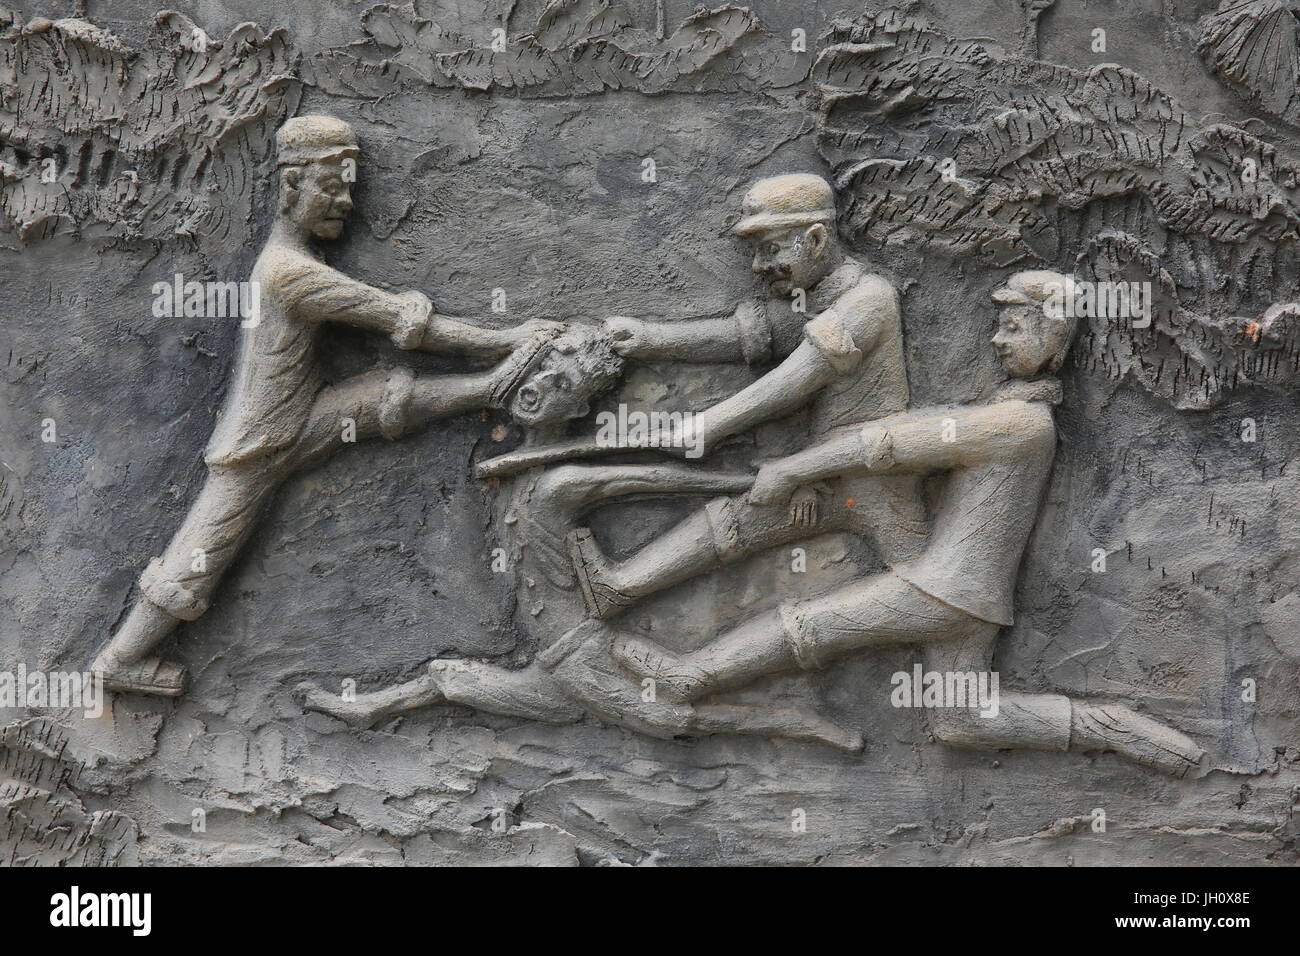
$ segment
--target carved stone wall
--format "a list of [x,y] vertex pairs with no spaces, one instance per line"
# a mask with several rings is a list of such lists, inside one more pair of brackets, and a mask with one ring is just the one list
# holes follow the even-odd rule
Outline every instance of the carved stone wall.
[[[266,0],[216,0],[170,13],[142,0],[90,0],[80,21],[70,0],[8,0],[0,34],[0,671],[85,669],[137,600],[140,574],[184,521],[208,474],[202,458],[233,375],[241,333],[237,320],[155,315],[156,282],[247,280],[277,214],[276,130],[291,116],[326,113],[353,126],[362,152],[346,236],[324,250],[329,265],[376,288],[425,292],[438,310],[504,329],[537,319],[593,326],[612,314],[669,320],[725,315],[758,293],[748,251],[730,231],[755,180],[806,171],[832,182],[845,248],[898,289],[913,408],[984,401],[1000,380],[991,294],[1019,269],[1053,269],[1087,280],[1151,283],[1150,326],[1086,318],[1060,375],[1055,459],[993,662],[1005,689],[1120,703],[1191,738],[1207,754],[1197,770],[1176,779],[1108,753],[947,747],[926,710],[890,706],[891,676],[922,660],[914,646],[862,650],[821,669],[768,676],[737,692],[736,703],[809,709],[864,736],[862,752],[776,736],[647,734],[589,714],[553,724],[442,702],[357,727],[302,706],[300,683],[370,692],[420,677],[434,658],[533,667],[558,607],[543,576],[517,566],[520,478],[478,479],[473,464],[516,447],[522,433],[499,408],[442,419],[399,441],[368,441],[284,482],[203,614],[162,647],[191,677],[182,696],[111,695],[98,719],[67,709],[0,707],[0,860],[19,862],[499,864],[1295,864],[1300,767],[1300,435],[1296,403],[1300,198],[1295,15],[1281,2],[1059,0],[1039,14],[1007,0],[840,4],[770,0],[707,9],[674,0],[275,4]],[[685,653],[761,613],[886,568],[858,535],[825,534],[806,543],[806,570],[793,571],[789,547],[763,552],[649,598],[623,613],[618,627]],[[769,366],[632,362],[592,409],[703,410],[738,392]],[[594,539],[620,559],[657,540],[714,494],[610,501],[589,515]],[[385,337],[337,323],[320,332],[322,364],[334,380],[381,366],[454,374],[484,363],[399,350]],[[707,468],[741,472],[809,445],[809,421],[796,413],[740,434],[707,458]],[[45,839],[59,820],[76,836],[66,847]]]

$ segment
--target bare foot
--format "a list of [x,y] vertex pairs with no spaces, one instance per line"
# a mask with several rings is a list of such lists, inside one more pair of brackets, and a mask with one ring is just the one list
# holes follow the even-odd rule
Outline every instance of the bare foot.
[[106,654],[101,654],[91,666],[91,670],[101,675],[105,689],[121,693],[138,693],[169,697],[179,696],[184,690],[186,672],[182,666],[164,661],[157,657],[149,657],[133,663],[124,663]]
[[1072,707],[1071,730],[1071,749],[1114,751],[1142,765],[1181,777],[1198,766],[1205,752],[1187,736],[1154,720],[1140,715],[1121,705],[1109,704],[1088,705],[1075,702]]
[[652,679],[667,699],[687,702],[700,695],[707,685],[709,675],[686,661],[683,657],[646,641],[620,634],[611,644],[611,656],[625,669],[639,677]]
[[313,682],[304,682],[297,685],[293,692],[293,697],[305,710],[323,713],[336,718],[356,727],[367,727],[382,715],[382,708],[377,708],[358,699],[345,700],[341,694],[327,691]]
[[612,566],[602,552],[588,529],[579,528],[569,533],[566,539],[574,569],[579,581],[589,616],[599,620],[604,620],[615,616],[635,601],[618,591],[608,580],[612,575]]

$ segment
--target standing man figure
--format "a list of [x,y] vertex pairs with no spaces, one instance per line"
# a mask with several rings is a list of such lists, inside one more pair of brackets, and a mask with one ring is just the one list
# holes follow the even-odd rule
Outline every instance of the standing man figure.
[[[326,265],[312,245],[315,239],[339,239],[352,206],[350,191],[359,154],[358,140],[349,124],[324,115],[289,119],[277,133],[279,184],[278,212],[271,234],[251,275],[259,302],[258,322],[245,324],[233,382],[205,455],[209,475],[186,519],[162,556],[153,559],[141,576],[136,604],[92,665],[109,689],[175,696],[183,690],[184,670],[150,653],[182,621],[194,621],[207,610],[213,590],[238,553],[262,509],[285,478],[352,441],[382,435],[392,440],[430,421],[498,404],[525,375],[559,325],[533,322],[502,332],[475,327],[435,313],[428,297],[417,291],[395,294],[363,284]],[[317,363],[316,342],[324,322],[343,322],[387,335],[398,348],[492,356],[523,346],[495,370],[467,375],[417,376],[407,369],[377,370],[328,386]]]

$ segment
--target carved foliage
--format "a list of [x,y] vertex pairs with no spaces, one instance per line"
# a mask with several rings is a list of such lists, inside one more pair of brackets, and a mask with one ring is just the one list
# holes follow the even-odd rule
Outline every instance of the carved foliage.
[[1300,306],[1293,303],[1271,307],[1260,319],[1199,312],[1180,303],[1175,280],[1139,238],[1120,232],[1104,232],[1091,242],[1079,261],[1079,274],[1086,279],[1116,283],[1148,283],[1151,290],[1150,326],[1139,328],[1131,321],[1093,315],[1082,333],[1082,362],[1116,380],[1130,380],[1180,409],[1205,409],[1216,405],[1228,391],[1245,386],[1295,385],[1300,376],[1300,354],[1297,350],[1295,321]]
[[1300,122],[1300,93],[1297,89],[1300,59],[1297,49],[1297,22],[1289,3],[1278,0],[1224,0],[1214,14],[1204,18],[1198,48],[1210,67],[1227,83],[1264,111],[1292,123]]
[[756,47],[763,42],[755,16],[746,9],[727,5],[710,10],[700,8],[663,39],[633,25],[633,18],[623,6],[603,0],[552,0],[530,32],[507,39],[502,35],[495,49],[491,37],[464,37],[418,15],[412,6],[377,5],[364,13],[362,25],[368,39],[317,55],[309,62],[315,84],[333,94],[367,97],[381,96],[401,87],[412,89],[443,88],[510,91],[529,96],[574,96],[628,89],[650,94],[669,91],[746,88],[759,85],[771,58]]
[[1180,407],[1207,407],[1233,386],[1290,382],[1294,368],[1280,325],[1260,333],[1264,316],[1278,317],[1297,292],[1297,241],[1300,237],[1300,164],[1270,144],[1232,126],[1199,126],[1172,97],[1133,72],[1108,64],[1084,72],[1009,55],[991,42],[951,38],[917,16],[895,9],[833,25],[812,73],[820,95],[819,149],[835,171],[848,237],[977,256],[1000,266],[1029,258],[1062,265],[1080,256],[1084,271],[1101,278],[1138,269],[1167,306],[1163,319],[1141,334],[1123,322],[1093,331],[1094,363],[1118,378],[1131,377]]
[[[854,199],[872,202],[896,187],[921,194],[937,183],[941,167],[949,170],[939,203],[902,210],[910,226],[958,248],[1005,259],[1008,249],[1022,256],[1054,257],[1054,237],[1035,231],[1046,227],[1033,207],[1076,211],[1097,200],[1131,196],[1149,203],[1157,225],[1223,242],[1295,240],[1297,164],[1242,131],[1222,126],[1200,130],[1174,99],[1127,69],[1105,64],[1084,72],[1010,56],[984,41],[950,39],[916,17],[891,11],[833,29],[813,71],[821,97],[820,149]],[[930,167],[929,182],[913,183],[918,169]],[[923,161],[878,165],[881,156]],[[981,220],[992,215],[1001,227],[981,226]],[[1250,176],[1239,175],[1249,161],[1256,165]],[[877,233],[888,227],[872,222]],[[881,212],[897,209],[885,202]]]
[[67,753],[68,740],[62,728],[47,718],[37,718],[0,727],[0,866],[111,866],[120,864],[136,842],[137,827],[129,817],[114,811],[86,811],[76,790],[81,765]]
[[0,227],[25,239],[47,235],[62,224],[89,234],[140,239],[202,234],[225,239],[232,225],[247,217],[254,185],[262,176],[276,126],[297,108],[296,59],[282,30],[267,34],[254,24],[241,24],[223,42],[209,37],[182,14],[158,13],[149,51],[133,50],[113,35],[85,21],[36,19],[22,26],[12,14],[0,13]]

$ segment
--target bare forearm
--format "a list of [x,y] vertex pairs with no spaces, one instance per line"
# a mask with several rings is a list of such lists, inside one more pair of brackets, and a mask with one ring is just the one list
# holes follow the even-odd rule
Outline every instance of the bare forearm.
[[508,331],[480,327],[460,319],[436,313],[430,316],[428,327],[418,347],[422,351],[442,353],[494,357],[508,353],[514,345],[514,339]]
[[625,357],[642,361],[678,361],[702,363],[744,361],[737,323],[734,317],[703,318],[674,321],[642,321],[638,335],[628,340],[626,346],[621,350]]
[[802,486],[845,473],[870,471],[872,464],[868,450],[859,431],[855,430],[844,435],[826,441],[779,461],[780,470],[792,486]]
[[700,414],[698,431],[706,442],[716,442],[728,436],[742,432],[770,420],[792,413],[810,402],[817,393],[839,376],[814,347],[805,342],[779,366],[737,394]]

